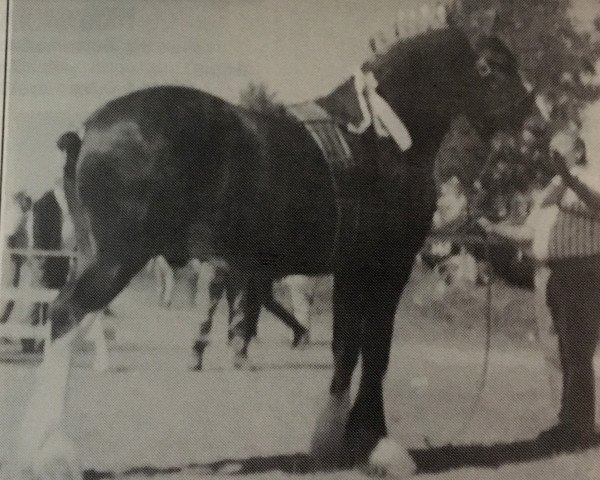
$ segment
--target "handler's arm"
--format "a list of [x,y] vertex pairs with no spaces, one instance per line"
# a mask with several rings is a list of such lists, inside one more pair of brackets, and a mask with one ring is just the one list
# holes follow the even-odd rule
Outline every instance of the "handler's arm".
[[515,225],[507,222],[493,223],[483,218],[477,223],[488,233],[497,236],[514,243],[521,244],[521,246],[529,246],[533,240],[534,234],[534,230],[527,225]]
[[575,175],[573,175],[565,163],[562,157],[554,151],[551,155],[553,165],[563,180],[566,186],[572,189],[581,201],[585,203],[587,207],[593,210],[600,211],[600,193],[596,192],[583,182]]
[[600,211],[600,193],[593,190],[576,176],[569,173],[568,176],[563,176],[564,182],[574,191],[581,201],[583,201],[590,210]]

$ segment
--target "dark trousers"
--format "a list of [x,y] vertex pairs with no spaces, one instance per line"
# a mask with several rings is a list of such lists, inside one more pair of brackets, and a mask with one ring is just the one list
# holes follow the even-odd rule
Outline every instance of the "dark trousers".
[[547,300],[559,338],[560,357],[563,376],[563,387],[559,422],[577,430],[588,431],[593,429],[595,417],[595,388],[593,358],[597,343],[600,323],[600,260],[588,259],[571,259],[553,263],[547,289]]

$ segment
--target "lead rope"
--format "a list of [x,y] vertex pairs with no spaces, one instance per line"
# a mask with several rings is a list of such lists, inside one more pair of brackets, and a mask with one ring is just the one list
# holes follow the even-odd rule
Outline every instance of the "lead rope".
[[[485,322],[486,328],[483,359],[481,371],[477,384],[477,388],[469,409],[461,425],[453,432],[449,435],[449,439],[445,445],[451,445],[462,437],[469,429],[479,409],[487,383],[490,361],[493,311],[492,304],[493,295],[492,286],[494,278],[493,269],[490,268],[489,275],[486,286],[486,295]],[[483,237],[484,245],[485,249],[486,263],[491,267],[490,257],[490,243],[489,236],[486,232]],[[434,448],[437,446],[445,446],[443,441],[432,443],[428,437],[424,435],[424,443],[429,448]]]
[[[450,445],[464,436],[469,429],[479,409],[487,383],[490,361],[491,345],[493,310],[492,302],[493,298],[493,291],[494,271],[491,263],[490,240],[489,236],[487,232],[483,232],[482,238],[485,251],[485,258],[489,271],[489,277],[486,284],[486,304],[484,313],[486,330],[485,335],[483,360],[481,370],[477,384],[477,388],[467,414],[462,423],[455,431],[450,434],[446,445]],[[479,181],[481,176],[493,159],[492,153],[490,152],[483,167],[479,176],[474,183]],[[426,435],[424,437],[424,443],[429,448],[434,448],[435,446]],[[473,213],[469,211],[469,220],[466,224],[472,224],[473,220]],[[442,446],[443,442],[439,441],[437,446]]]

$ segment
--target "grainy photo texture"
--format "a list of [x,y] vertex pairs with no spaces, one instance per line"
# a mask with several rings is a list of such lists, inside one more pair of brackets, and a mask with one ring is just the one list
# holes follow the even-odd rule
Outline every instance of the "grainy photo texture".
[[589,0],[2,0],[3,78],[0,228],[0,476],[3,480],[196,479],[361,479],[370,477],[448,479],[600,479],[600,435],[596,425],[595,353],[600,323],[600,2]]

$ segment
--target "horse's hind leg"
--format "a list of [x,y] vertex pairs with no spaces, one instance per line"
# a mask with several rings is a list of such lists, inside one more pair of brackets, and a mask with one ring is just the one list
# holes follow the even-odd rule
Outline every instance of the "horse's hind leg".
[[52,323],[51,342],[47,349],[43,363],[37,371],[37,378],[33,396],[27,408],[21,431],[19,458],[41,478],[46,478],[48,468],[59,468],[63,475],[75,475],[76,468],[72,464],[72,453],[67,452],[66,442],[60,431],[65,405],[65,398],[72,350],[74,345],[82,336],[94,320],[95,315],[86,315],[101,310],[124,288],[131,278],[143,265],[147,259],[138,252],[129,252],[130,256],[124,255],[117,259],[110,255],[100,255],[93,258],[90,264],[83,268],[82,272],[66,286],[50,309],[50,319]]
[[[199,335],[193,346],[193,349],[196,355],[197,363],[194,370],[202,370],[203,366],[203,357],[209,342],[215,314],[220,300],[225,292],[227,281],[227,270],[219,267],[218,265],[212,265],[202,269],[198,268],[198,278],[202,273],[204,277],[209,276],[208,283],[208,305],[206,317],[201,321]],[[198,303],[195,297],[194,303]],[[210,270],[210,275],[207,271]]]
[[344,437],[347,421],[350,409],[350,391],[352,376],[358,361],[362,331],[362,306],[363,302],[362,281],[362,269],[349,269],[344,271],[336,272],[334,279],[333,302],[333,339],[332,344],[334,368],[333,376],[328,397],[323,408],[318,416],[311,444],[312,455],[317,461],[327,464],[336,464],[343,461]]
[[299,322],[295,316],[291,313],[276,300],[273,293],[273,280],[269,278],[264,279],[259,279],[260,284],[259,286],[260,290],[259,294],[262,302],[266,309],[281,320],[282,322],[292,330],[293,334],[292,348],[301,347],[308,343],[308,331],[306,327]]

